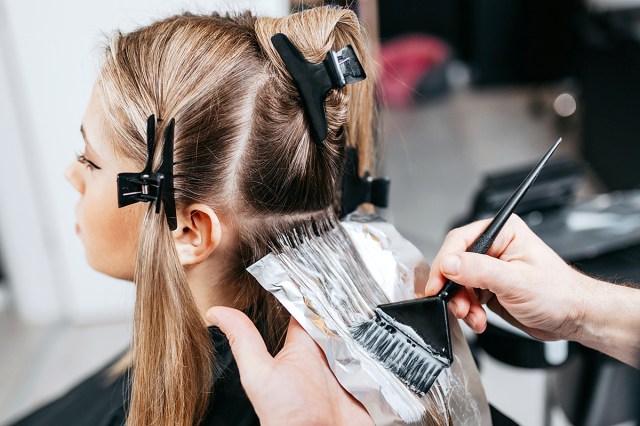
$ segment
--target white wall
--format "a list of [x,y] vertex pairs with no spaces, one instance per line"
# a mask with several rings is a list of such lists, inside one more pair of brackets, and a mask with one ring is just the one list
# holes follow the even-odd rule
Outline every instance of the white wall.
[[47,323],[62,318],[77,322],[91,322],[128,318],[133,300],[132,286],[94,272],[86,264],[82,247],[74,232],[74,209],[78,196],[63,177],[64,168],[73,158],[74,151],[81,149],[82,143],[79,127],[96,75],[101,43],[107,35],[117,29],[126,31],[159,18],[183,11],[201,12],[252,9],[262,15],[281,16],[288,12],[289,0],[197,1],[118,0],[108,1],[67,0],[60,2],[41,0],[0,0],[0,126],[0,212],[0,241],[10,285],[20,314],[31,321]]

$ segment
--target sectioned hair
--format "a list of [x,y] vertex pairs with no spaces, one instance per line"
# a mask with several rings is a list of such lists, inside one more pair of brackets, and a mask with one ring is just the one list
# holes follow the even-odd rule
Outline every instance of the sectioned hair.
[[[365,33],[355,14],[346,8],[320,7],[277,19],[257,18],[247,13],[230,16],[186,14],[165,19],[127,34],[116,34],[106,49],[104,63],[97,83],[104,103],[108,138],[118,153],[144,165],[146,157],[145,122],[150,113],[160,117],[156,134],[162,135],[169,118],[175,118],[174,183],[177,209],[196,203],[205,203],[213,208],[231,232],[233,250],[225,254],[227,265],[221,285],[233,301],[232,305],[250,315],[273,354],[281,347],[289,315],[248,273],[245,268],[267,254],[277,237],[300,225],[334,218],[338,207],[345,146],[357,146],[361,169],[373,170],[374,112],[374,74]],[[127,425],[194,425],[203,417],[210,398],[214,361],[209,334],[191,293],[164,216],[149,210],[143,220],[135,271],[136,297],[132,359],[131,397]],[[278,31],[287,35],[309,62],[320,62],[329,49],[337,50],[351,43],[370,78],[330,93],[326,100],[328,138],[320,148],[312,141],[297,90],[269,39]]]

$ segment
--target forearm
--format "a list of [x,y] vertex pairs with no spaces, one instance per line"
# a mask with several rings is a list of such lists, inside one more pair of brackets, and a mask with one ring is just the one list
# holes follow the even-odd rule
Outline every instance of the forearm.
[[591,348],[595,349],[637,368],[640,368],[640,289],[604,282],[582,275],[577,279],[581,280],[579,287],[583,290],[577,298],[579,305],[577,309],[580,313],[574,335],[568,338]]

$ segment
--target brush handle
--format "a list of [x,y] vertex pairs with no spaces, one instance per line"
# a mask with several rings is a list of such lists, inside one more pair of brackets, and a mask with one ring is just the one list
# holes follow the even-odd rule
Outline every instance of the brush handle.
[[[559,138],[529,174],[501,208],[484,231],[467,250],[467,252],[485,254],[489,249],[502,228],[516,208],[535,180],[544,166],[563,139]],[[462,286],[448,279],[444,286],[437,295],[447,303]]]

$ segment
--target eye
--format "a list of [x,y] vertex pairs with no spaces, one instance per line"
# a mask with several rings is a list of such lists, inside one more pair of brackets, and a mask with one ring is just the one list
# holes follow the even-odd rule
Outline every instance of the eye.
[[80,152],[76,153],[76,159],[77,161],[91,170],[100,170],[100,167],[90,160],[86,158],[84,154]]

